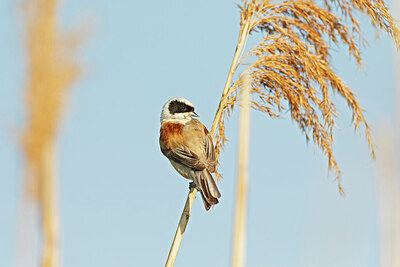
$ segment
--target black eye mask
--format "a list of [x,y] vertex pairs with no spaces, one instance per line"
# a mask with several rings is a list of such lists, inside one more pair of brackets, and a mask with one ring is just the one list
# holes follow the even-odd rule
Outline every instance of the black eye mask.
[[174,114],[179,113],[183,113],[195,111],[193,107],[186,104],[177,100],[175,100],[170,103],[168,108],[170,113],[173,115]]

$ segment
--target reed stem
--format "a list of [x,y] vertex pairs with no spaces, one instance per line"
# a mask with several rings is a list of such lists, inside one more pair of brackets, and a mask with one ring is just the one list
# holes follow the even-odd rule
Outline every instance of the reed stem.
[[249,154],[250,132],[250,117],[251,101],[250,92],[251,88],[249,75],[245,73],[241,90],[241,108],[239,120],[239,131],[238,156],[238,163],[236,193],[236,198],[233,235],[232,260],[232,267],[241,267],[245,266],[245,255],[247,215],[248,191],[248,172]]
[[[241,33],[239,37],[239,41],[234,56],[229,72],[228,76],[220,102],[210,131],[211,136],[214,136],[218,125],[218,122],[221,116],[229,95],[230,93],[230,85],[232,81],[234,74],[238,64],[238,60],[244,48],[250,26],[250,20],[247,20],[246,24],[242,26]],[[167,261],[165,266],[172,267],[174,265],[179,248],[182,241],[183,235],[189,220],[191,208],[197,191],[197,189],[191,189],[188,195],[185,206],[180,219],[170,251],[168,256]]]
[[186,229],[190,216],[190,212],[192,205],[194,201],[197,190],[195,187],[192,187],[189,192],[178,226],[175,235],[165,266],[170,267],[174,266],[177,255],[180,245],[182,241],[183,235]]
[[244,50],[245,46],[250,30],[251,18],[248,18],[244,24],[242,24],[239,36],[239,40],[236,49],[229,71],[228,76],[224,88],[219,104],[212,126],[210,132],[212,136],[215,134],[220,118],[224,110],[224,106],[226,105],[228,98],[231,92],[231,85],[233,78],[233,76],[238,66],[239,58],[242,54]]
[[52,143],[47,143],[44,149],[43,161],[44,165],[43,182],[41,195],[42,205],[43,244],[42,263],[42,267],[55,267],[59,266],[59,227],[58,212],[57,201],[58,203],[56,180],[54,167],[55,165],[54,154],[54,149]]

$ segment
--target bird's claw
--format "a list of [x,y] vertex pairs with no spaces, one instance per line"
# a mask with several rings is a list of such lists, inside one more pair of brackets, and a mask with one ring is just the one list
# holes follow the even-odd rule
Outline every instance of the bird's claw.
[[196,184],[194,182],[190,182],[189,185],[189,190],[194,189],[192,188],[196,188]]

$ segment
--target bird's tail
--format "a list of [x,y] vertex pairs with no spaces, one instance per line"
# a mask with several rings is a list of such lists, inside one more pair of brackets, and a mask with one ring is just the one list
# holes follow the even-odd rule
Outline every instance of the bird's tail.
[[210,209],[212,205],[219,203],[218,198],[222,197],[213,178],[210,172],[206,169],[202,170],[204,171],[197,171],[195,174],[194,181],[200,192],[203,200],[204,205],[206,210]]

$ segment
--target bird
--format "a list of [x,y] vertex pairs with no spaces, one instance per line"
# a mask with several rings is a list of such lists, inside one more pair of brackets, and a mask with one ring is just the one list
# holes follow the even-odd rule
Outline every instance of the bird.
[[189,185],[197,187],[201,194],[205,209],[208,211],[213,205],[219,203],[218,198],[220,198],[221,194],[211,174],[215,172],[218,162],[216,157],[215,148],[210,134],[206,127],[196,118],[199,117],[194,110],[194,105],[185,98],[175,97],[167,101],[163,106],[160,119],[161,122],[159,142],[161,151],[168,159],[177,172],[185,178],[194,181]]

